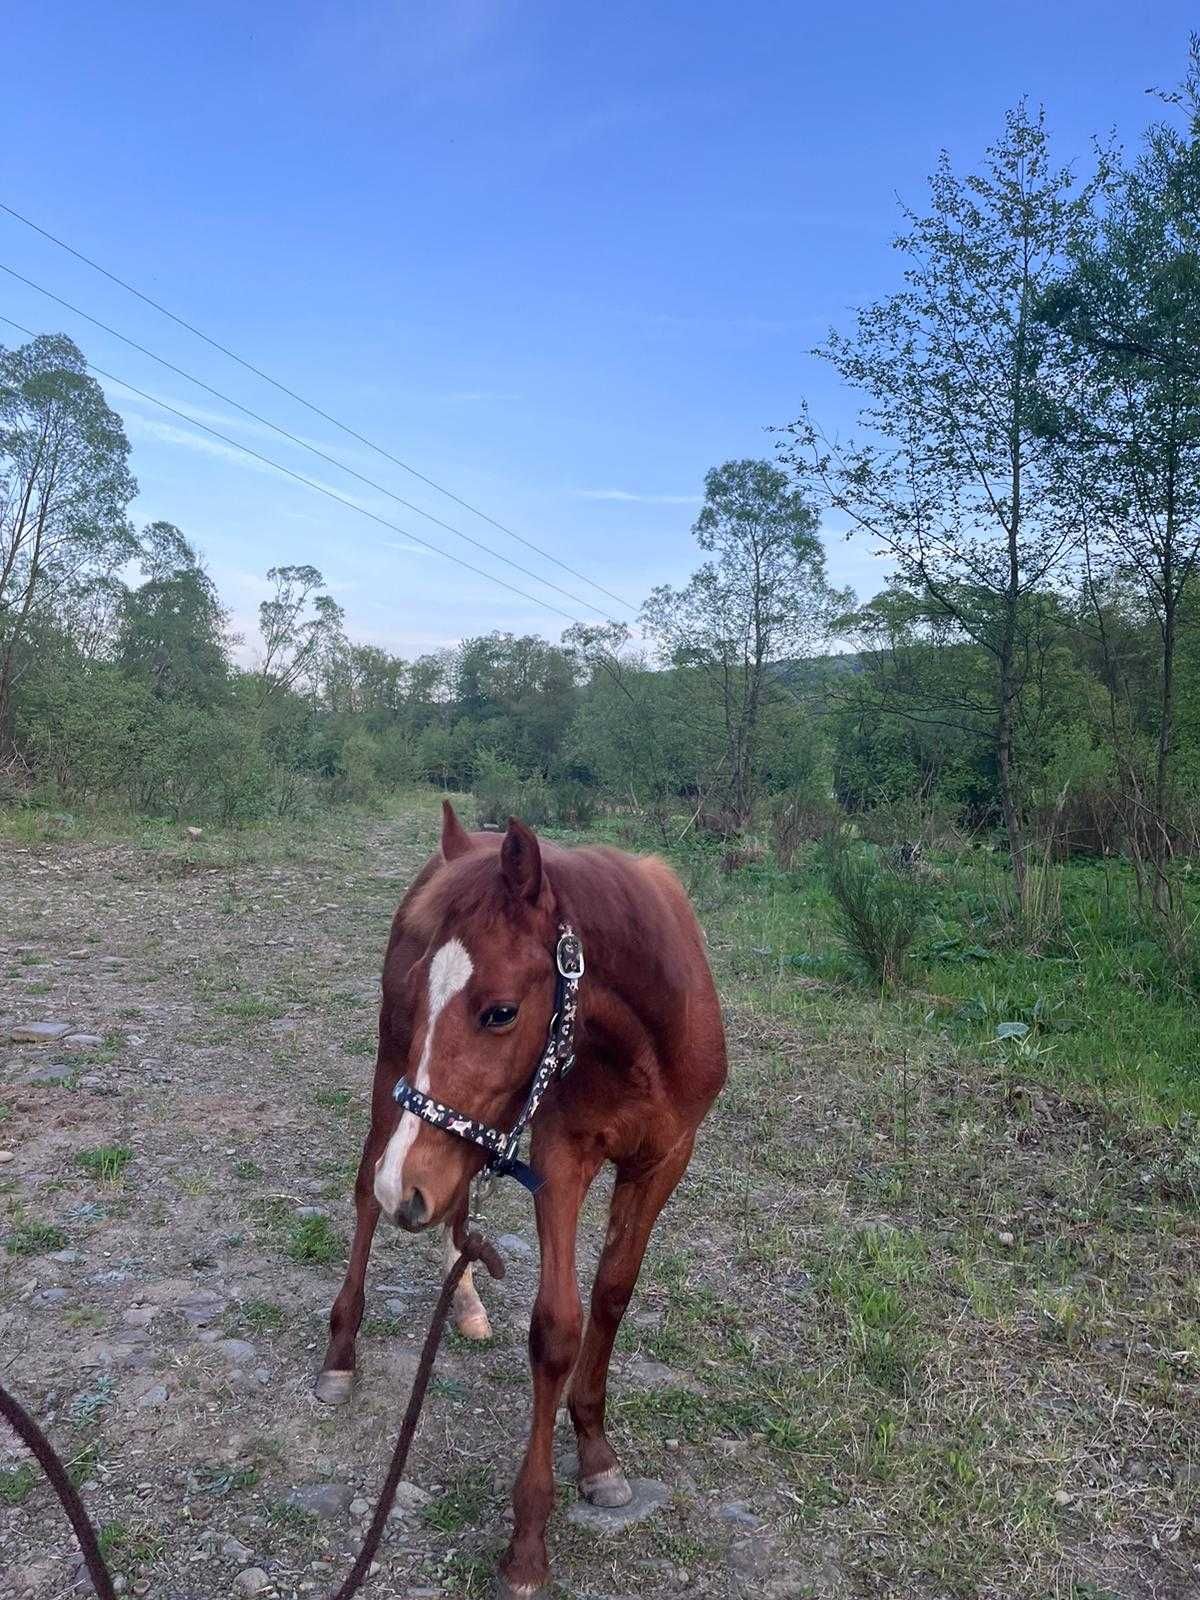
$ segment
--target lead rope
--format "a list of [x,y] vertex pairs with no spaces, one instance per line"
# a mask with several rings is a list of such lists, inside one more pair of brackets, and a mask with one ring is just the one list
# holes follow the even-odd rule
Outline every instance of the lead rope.
[[[505,1277],[504,1262],[492,1244],[474,1231],[465,1237],[457,1260],[446,1276],[429,1327],[398,1439],[366,1536],[345,1580],[330,1600],[351,1600],[362,1585],[380,1545],[395,1493],[404,1471],[455,1290],[468,1267],[480,1260],[495,1280]],[[0,1412],[37,1460],[61,1504],[80,1545],[88,1575],[99,1600],[118,1600],[111,1574],[99,1546],[95,1529],[65,1466],[39,1425],[0,1383]]]

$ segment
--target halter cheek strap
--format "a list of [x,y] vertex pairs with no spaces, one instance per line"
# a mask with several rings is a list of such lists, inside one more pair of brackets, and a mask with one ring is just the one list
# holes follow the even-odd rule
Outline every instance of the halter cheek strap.
[[425,1122],[481,1148],[486,1154],[485,1171],[493,1175],[514,1177],[533,1194],[542,1186],[541,1177],[518,1156],[520,1141],[551,1085],[566,1075],[574,1064],[573,1042],[577,1012],[578,990],[585,969],[582,943],[569,925],[560,923],[556,952],[556,997],[547,1040],[531,1081],[525,1103],[512,1128],[507,1132],[481,1122],[434,1099],[401,1078],[394,1089],[394,1099],[404,1109]]

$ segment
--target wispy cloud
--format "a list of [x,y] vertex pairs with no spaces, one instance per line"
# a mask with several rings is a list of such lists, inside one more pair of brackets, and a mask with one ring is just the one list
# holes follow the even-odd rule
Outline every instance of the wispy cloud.
[[693,494],[671,494],[640,492],[614,488],[606,489],[580,489],[571,491],[574,497],[598,501],[667,505],[692,505],[701,503],[701,497]]

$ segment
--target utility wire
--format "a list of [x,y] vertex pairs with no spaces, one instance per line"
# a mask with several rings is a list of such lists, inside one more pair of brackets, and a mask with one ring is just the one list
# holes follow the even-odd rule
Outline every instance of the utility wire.
[[0,200],[0,210],[85,264],[245,369],[321,418],[465,509],[602,593],[631,613],[638,609],[607,588],[577,570],[437,482],[262,370],[99,263]]
[[[499,585],[530,602],[578,624],[579,619],[557,607],[441,548],[320,483],[262,454],[90,362],[84,362],[91,372],[116,384],[194,427],[198,428],[241,453],[258,461],[311,489],[437,554],[494,584]],[[32,330],[0,313],[0,321],[30,338],[38,337]]]
[[302,449],[309,451],[327,463],[497,560],[612,623],[617,620],[602,609],[453,526],[344,463],[318,447],[259,414],[97,318],[0,261],[1,271],[191,383]]

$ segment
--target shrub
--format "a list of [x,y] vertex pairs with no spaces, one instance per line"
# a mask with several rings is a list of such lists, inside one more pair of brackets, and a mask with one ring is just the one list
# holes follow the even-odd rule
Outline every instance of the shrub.
[[551,819],[551,796],[545,781],[539,777],[523,778],[514,764],[506,758],[491,751],[483,750],[477,754],[473,790],[476,801],[476,820],[478,826],[504,826],[510,816],[515,816],[532,825],[544,824]]
[[901,878],[896,872],[880,864],[876,856],[836,835],[826,842],[823,865],[826,881],[835,905],[835,931],[844,948],[863,965],[884,993],[890,991],[907,976],[911,948],[922,930],[930,908],[929,891],[913,878]]
[[554,810],[557,821],[562,826],[581,830],[589,828],[596,817],[597,803],[595,790],[588,785],[572,780],[562,780],[555,785],[553,791]]
[[771,813],[771,832],[772,846],[777,864],[782,870],[791,871],[800,848],[805,844],[817,842],[828,835],[836,815],[835,809],[830,802],[809,800],[795,795],[780,795],[773,802]]

